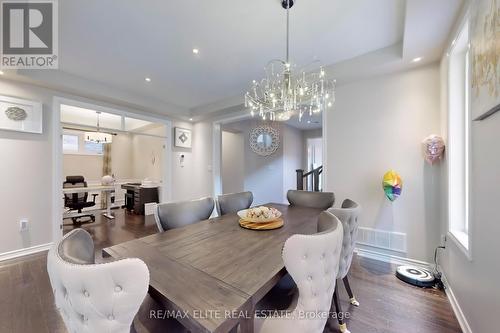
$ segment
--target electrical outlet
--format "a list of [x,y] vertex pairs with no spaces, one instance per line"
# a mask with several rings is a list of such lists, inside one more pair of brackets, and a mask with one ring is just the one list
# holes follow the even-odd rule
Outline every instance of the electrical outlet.
[[28,230],[29,226],[29,220],[24,218],[19,221],[20,225],[20,232],[24,232]]

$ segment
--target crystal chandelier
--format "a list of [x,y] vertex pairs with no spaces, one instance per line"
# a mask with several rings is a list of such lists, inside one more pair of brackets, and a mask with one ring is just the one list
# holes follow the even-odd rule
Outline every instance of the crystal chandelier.
[[299,69],[298,74],[292,72],[292,68],[289,57],[289,12],[294,3],[293,0],[283,0],[282,5],[286,10],[286,60],[272,60],[266,65],[265,70],[266,76],[260,81],[254,80],[250,90],[245,95],[245,107],[250,109],[252,117],[257,113],[263,120],[280,121],[288,121],[294,114],[298,115],[299,121],[301,121],[304,115],[311,117],[313,114],[321,112],[327,108],[332,106],[335,100],[335,80],[328,78],[322,66],[317,72],[308,72]]
[[112,141],[112,134],[100,132],[100,125],[99,121],[100,113],[102,113],[98,111],[96,112],[97,116],[97,131],[89,132],[85,132],[85,142],[102,143],[111,143]]

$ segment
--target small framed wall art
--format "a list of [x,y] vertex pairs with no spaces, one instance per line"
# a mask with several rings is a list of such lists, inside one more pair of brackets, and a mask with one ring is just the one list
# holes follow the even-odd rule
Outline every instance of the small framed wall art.
[[500,0],[479,0],[475,2],[475,11],[473,11],[471,47],[470,51],[472,70],[471,80],[472,86],[471,97],[472,111],[472,119],[477,120],[482,120],[487,118],[500,110],[500,35],[499,31],[500,23]]
[[174,144],[176,147],[187,148],[191,148],[192,144],[192,134],[190,129],[186,129],[177,127],[175,127],[174,132],[174,138],[175,136]]
[[43,130],[43,126],[42,103],[34,101],[27,100],[4,96],[0,96],[0,130],[16,131],[41,134]]

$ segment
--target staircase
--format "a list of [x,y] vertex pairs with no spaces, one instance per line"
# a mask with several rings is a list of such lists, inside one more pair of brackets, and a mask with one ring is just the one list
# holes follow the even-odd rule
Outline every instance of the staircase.
[[320,188],[320,181],[321,177],[320,176],[323,171],[323,166],[316,167],[317,168],[305,173],[304,169],[296,169],[297,179],[297,190],[305,190],[317,192],[321,192],[323,188]]

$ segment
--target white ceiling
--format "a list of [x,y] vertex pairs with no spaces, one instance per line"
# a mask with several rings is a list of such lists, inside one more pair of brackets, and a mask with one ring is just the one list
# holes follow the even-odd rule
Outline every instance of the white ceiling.
[[[60,1],[60,70],[117,87],[167,100],[181,106],[192,108],[245,92],[248,82],[262,75],[263,66],[272,58],[284,58],[285,46],[285,13],[278,0],[263,0],[241,1],[227,0],[209,1],[189,0],[175,1],[153,0],[140,4],[135,0],[70,0]],[[296,63],[304,65],[316,57],[326,64],[330,64],[394,44],[402,39],[404,26],[404,1],[398,0],[306,0],[298,0],[291,12],[291,54]],[[201,49],[197,57],[192,52],[193,47]],[[149,76],[153,81],[148,84],[143,80]]]
[[[271,58],[284,58],[285,40],[285,13],[278,0],[255,0],[247,1],[219,0],[215,1],[183,0],[174,1],[152,0],[145,2],[134,0],[59,0],[60,71],[32,71],[23,75],[35,77],[39,81],[51,82],[51,87],[75,91],[92,90],[93,95],[112,95],[112,87],[117,93],[115,99],[146,107],[137,97],[150,101],[150,109],[163,113],[181,112],[186,115],[197,115],[239,104],[249,82],[262,76],[263,67]],[[399,62],[408,62],[408,57],[423,56],[426,61],[436,61],[442,52],[443,45],[463,0],[297,0],[291,11],[291,56],[293,61],[301,66],[317,58],[325,65],[340,64],[365,54],[369,54],[394,45],[400,45]],[[200,51],[200,55],[193,55],[192,50],[196,46]],[[168,106],[169,110],[159,109],[161,102]],[[150,77],[152,82],[146,83],[144,77]]]
[[291,126],[300,130],[306,130],[322,128],[322,114],[320,113],[314,113],[310,118],[308,115],[304,115],[304,116],[300,122],[298,116],[294,116],[285,123],[290,126]]

